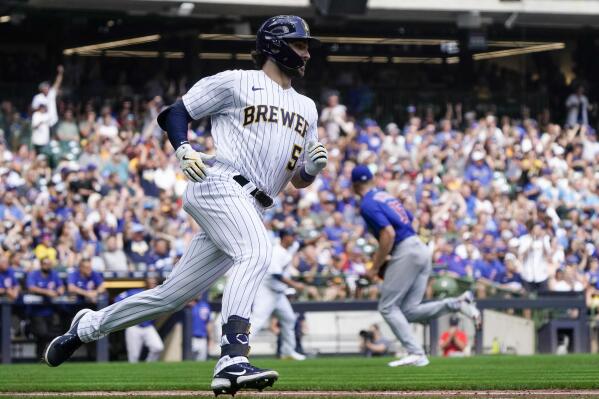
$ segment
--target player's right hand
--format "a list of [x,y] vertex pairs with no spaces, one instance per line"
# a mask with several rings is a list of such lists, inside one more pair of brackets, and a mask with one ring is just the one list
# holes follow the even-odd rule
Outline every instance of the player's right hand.
[[195,182],[202,182],[206,177],[208,166],[205,162],[213,159],[216,155],[210,155],[195,151],[190,144],[183,144],[177,148],[175,154],[180,163],[180,166],[183,172],[188,179]]

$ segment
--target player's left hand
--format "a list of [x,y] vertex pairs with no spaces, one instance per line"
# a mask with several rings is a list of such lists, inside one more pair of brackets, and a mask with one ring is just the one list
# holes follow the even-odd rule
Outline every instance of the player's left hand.
[[315,141],[310,141],[307,146],[307,153],[308,157],[307,161],[305,165],[305,170],[309,175],[314,176],[318,175],[327,165],[328,161],[328,153],[325,147],[322,143]]

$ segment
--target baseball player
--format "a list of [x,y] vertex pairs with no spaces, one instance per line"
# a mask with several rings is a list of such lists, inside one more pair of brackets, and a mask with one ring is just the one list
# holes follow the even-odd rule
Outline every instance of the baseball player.
[[[164,345],[162,340],[156,329],[152,320],[146,320],[137,325],[126,328],[125,332],[125,336],[128,359],[129,363],[137,363],[144,345],[148,348],[148,353],[146,359],[147,362],[158,361],[164,349]],[[141,288],[134,288],[120,293],[115,299],[115,303],[124,300],[143,291]],[[155,277],[148,277],[146,280],[146,289],[151,289],[157,286],[157,282]]]
[[358,165],[352,171],[353,190],[361,197],[360,212],[369,229],[379,242],[378,249],[374,255],[372,268],[368,270],[368,276],[374,280],[377,275],[383,279],[378,309],[398,340],[402,343],[408,354],[401,359],[388,363],[390,367],[405,366],[427,366],[429,361],[421,345],[416,341],[409,323],[426,321],[448,312],[461,312],[474,320],[478,326],[480,319],[480,313],[475,304],[472,293],[468,291],[458,297],[424,303],[422,302],[432,266],[432,256],[427,246],[418,238],[412,227],[413,215],[403,207],[400,201],[383,190],[375,188],[371,171],[365,165]]
[[285,293],[290,286],[301,291],[303,284],[291,280],[288,269],[300,245],[295,241],[293,231],[283,229],[280,233],[280,243],[274,246],[271,262],[267,272],[267,276],[263,281],[258,291],[252,314],[252,329],[257,332],[266,325],[273,313],[277,316],[281,330],[281,357],[286,359],[305,360],[305,356],[295,351],[296,340],[295,331],[296,316]]
[[[272,245],[262,219],[263,211],[272,206],[273,198],[290,182],[297,188],[306,188],[327,165],[328,157],[326,149],[317,139],[317,108],[312,100],[296,92],[291,85],[291,79],[304,76],[310,47],[319,41],[312,37],[305,21],[298,16],[277,16],[267,20],[257,31],[256,50],[251,53],[259,70],[229,70],[200,80],[178,101],[161,112],[157,121],[167,133],[183,172],[190,181],[183,196],[184,208],[202,228],[203,232],[194,237],[187,250],[163,284],[151,290],[145,291],[98,311],[84,310],[74,317],[70,330],[53,340],[46,350],[44,358],[48,365],[57,366],[66,360],[82,343],[96,340],[110,333],[182,308],[231,268],[222,299],[222,319],[221,356],[215,367],[211,386],[215,394],[226,393],[233,394],[242,388],[259,390],[272,385],[278,377],[277,371],[255,368],[247,358],[249,351],[250,312],[258,288],[271,261]],[[210,116],[216,155],[209,155],[195,151],[187,141],[188,122]]]

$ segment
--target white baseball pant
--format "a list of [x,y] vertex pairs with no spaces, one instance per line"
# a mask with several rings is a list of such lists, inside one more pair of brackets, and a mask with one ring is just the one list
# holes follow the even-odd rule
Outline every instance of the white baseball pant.
[[120,330],[180,309],[206,289],[232,267],[223,295],[221,316],[224,324],[233,315],[249,319],[256,292],[266,272],[272,256],[272,246],[261,217],[262,210],[251,195],[231,178],[238,172],[220,164],[212,167],[206,180],[200,183],[189,183],[183,197],[184,208],[202,228],[203,232],[194,237],[186,251],[169,276],[161,285],[125,299],[103,309],[85,314],[80,320],[77,332],[82,342],[90,342],[101,338],[114,331]]
[[125,329],[125,333],[128,361],[131,363],[138,363],[142,348],[145,345],[148,349],[148,353],[146,361],[150,362],[159,360],[160,356],[164,349],[164,345],[162,340],[154,326],[149,326],[143,327],[137,326],[133,326]]
[[278,318],[281,331],[281,356],[289,355],[295,351],[296,338],[295,333],[295,328],[296,316],[288,299],[284,293],[275,292],[263,284],[258,291],[257,298],[254,304],[254,308],[251,319],[251,330],[255,333],[265,327],[273,313]]
[[192,348],[192,354],[193,358],[197,361],[206,361],[208,358],[208,353],[209,351],[207,338],[193,337],[191,342]]

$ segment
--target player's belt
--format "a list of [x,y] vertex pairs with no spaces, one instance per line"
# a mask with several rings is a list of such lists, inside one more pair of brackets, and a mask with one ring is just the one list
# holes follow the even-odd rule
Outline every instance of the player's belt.
[[[266,208],[270,207],[273,203],[273,199],[264,192],[256,188],[249,194],[254,197],[262,206]],[[241,175],[236,175],[232,177],[242,188],[251,182],[248,179]]]

